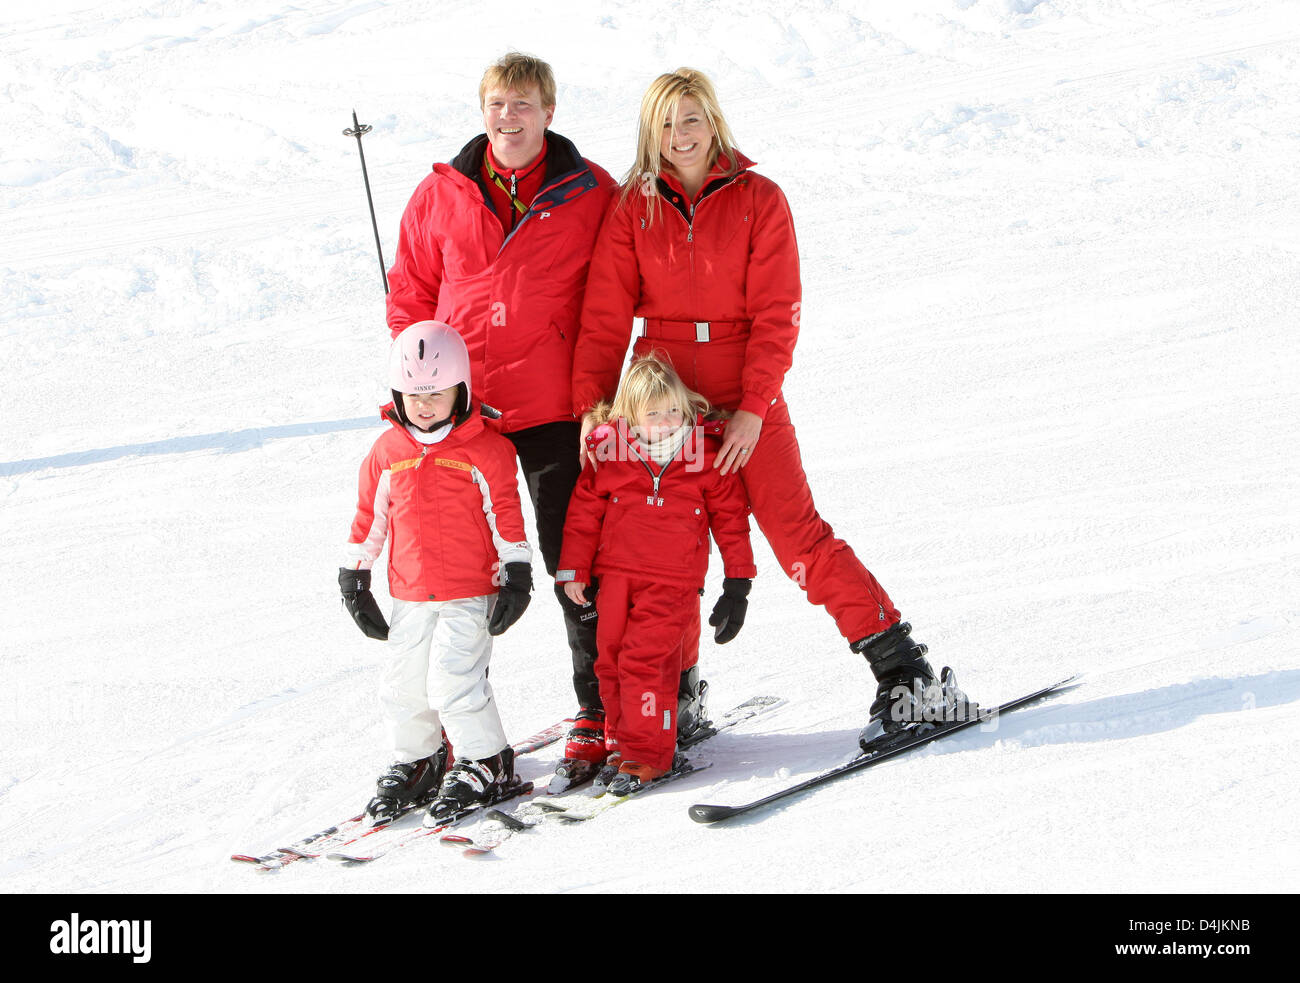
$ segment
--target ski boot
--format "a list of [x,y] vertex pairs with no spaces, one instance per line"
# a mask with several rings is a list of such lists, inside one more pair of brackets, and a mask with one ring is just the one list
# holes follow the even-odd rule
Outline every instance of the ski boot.
[[593,791],[597,794],[601,794],[616,777],[623,762],[623,757],[617,741],[611,738],[606,742],[606,757],[596,773],[592,783]]
[[440,826],[466,811],[495,803],[501,800],[512,786],[520,783],[514,773],[514,749],[507,747],[493,757],[480,760],[460,759],[447,771],[436,797],[428,807],[423,823],[427,827]]
[[589,781],[598,774],[608,755],[604,730],[604,710],[584,708],[578,712],[573,726],[569,732],[563,756],[556,768],[555,776],[548,787],[549,794],[558,794]]
[[870,708],[870,720],[859,736],[859,742],[863,747],[906,730],[916,733],[933,727],[935,720],[943,717],[943,687],[926,658],[927,647],[910,638],[911,624],[902,621],[883,632],[862,639],[850,645],[853,651],[865,656],[878,683],[877,694]]
[[[630,761],[623,761],[617,773],[606,789],[607,794],[620,798],[640,791],[657,780],[670,773],[671,769],[659,769],[648,765]],[[681,759],[679,755],[674,758],[674,768]]]
[[677,712],[677,745],[679,749],[688,747],[712,734],[711,722],[708,718],[707,709],[707,698],[708,682],[699,678],[699,669],[698,665],[683,672],[680,677]]
[[371,826],[386,825],[410,808],[422,805],[436,794],[444,777],[451,750],[444,736],[443,744],[433,755],[408,763],[395,763],[378,779],[375,795],[366,806],[365,815]]

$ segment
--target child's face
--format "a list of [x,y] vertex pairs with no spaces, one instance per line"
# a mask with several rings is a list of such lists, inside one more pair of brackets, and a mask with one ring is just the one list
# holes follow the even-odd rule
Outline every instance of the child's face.
[[426,431],[449,420],[453,411],[458,388],[454,386],[438,392],[417,394],[402,394],[404,408],[408,419],[417,427]]
[[642,411],[639,418],[635,423],[641,437],[650,442],[659,440],[680,429],[684,421],[684,414],[677,402],[670,397],[664,397],[658,400],[650,402]]

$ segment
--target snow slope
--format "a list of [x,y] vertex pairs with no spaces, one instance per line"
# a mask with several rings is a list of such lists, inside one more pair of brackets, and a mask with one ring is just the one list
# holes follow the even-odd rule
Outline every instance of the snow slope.
[[[0,28],[0,101],[10,139],[0,153],[1,517],[10,565],[0,633],[0,888],[9,893],[533,891],[925,891],[917,853],[936,859],[944,890],[1134,892],[1294,890],[1300,694],[1296,324],[1300,295],[1300,3],[1263,0],[967,0],[560,4],[483,9],[471,3],[67,0],[7,16]],[[807,606],[764,547],[749,622],[736,643],[702,653],[717,710],[761,691],[787,696],[788,707],[712,742],[713,769],[588,825],[515,838],[495,863],[467,863],[431,845],[357,871],[305,864],[262,878],[227,856],[270,847],[356,810],[385,761],[373,690],[384,648],[361,637],[337,604],[335,577],[361,459],[374,436],[387,331],[349,112],[375,126],[365,144],[387,258],[407,196],[434,160],[448,159],[479,127],[474,95],[483,66],[512,46],[547,57],[561,82],[555,128],[616,174],[630,164],[638,98],[652,76],[685,63],[712,72],[740,145],[790,196],[803,254],[802,338],[787,388],[819,506],[888,588],[938,663],[955,665],[969,694],[990,704],[1079,670],[1089,679],[1066,697],[730,826],[706,829],[687,820],[688,803],[747,801],[850,755],[874,685],[822,612]],[[573,711],[558,615],[542,591],[521,624],[499,641],[492,674],[509,732],[518,738]],[[538,754],[520,769],[539,778],[551,759]]]

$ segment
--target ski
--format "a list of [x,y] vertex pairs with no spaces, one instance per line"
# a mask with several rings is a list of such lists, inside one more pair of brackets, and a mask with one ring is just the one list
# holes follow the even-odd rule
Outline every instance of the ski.
[[[595,804],[577,808],[562,806],[552,802],[538,801],[529,803],[513,815],[496,810],[484,815],[481,827],[486,836],[476,830],[479,839],[457,834],[444,834],[439,841],[444,846],[460,850],[466,858],[477,858],[489,855],[517,833],[529,830],[549,820],[569,824],[589,821],[630,799],[642,796],[678,779],[712,767],[712,762],[699,763],[688,760],[682,755],[675,768],[660,778],[627,795],[621,796],[605,793],[595,796],[580,796],[583,802]],[[520,815],[532,817],[532,822],[523,820]]]
[[[746,721],[757,715],[779,707],[786,702],[783,698],[771,696],[754,696],[725,712],[719,722],[709,721],[701,725],[687,738],[679,742],[678,751],[685,750],[723,731]],[[557,773],[548,786],[547,794],[553,796],[563,795],[587,783],[599,778],[600,768],[596,767],[589,770],[579,768],[570,774]],[[576,766],[584,762],[574,762]]]
[[702,725],[687,738],[679,742],[678,750],[686,750],[731,728],[746,722],[756,716],[778,708],[787,702],[784,698],[772,696],[754,696],[737,705],[724,713],[720,721],[716,723],[711,721]]
[[712,766],[712,762],[694,762],[682,756],[674,764],[673,768],[664,775],[626,795],[618,796],[607,791],[598,796],[587,798],[594,804],[585,808],[564,808],[556,810],[548,810],[551,817],[558,821],[566,823],[576,823],[588,821],[631,799],[645,795],[681,778],[707,769]]
[[522,781],[510,786],[486,803],[459,811],[438,825],[431,827],[420,826],[394,831],[394,835],[385,838],[378,847],[362,851],[356,850],[339,850],[325,854],[326,859],[348,866],[368,864],[400,849],[431,836],[440,834],[477,815],[486,808],[514,798],[532,793],[534,789],[534,782]]
[[499,846],[516,833],[530,830],[533,826],[504,811],[493,808],[485,813],[480,828],[481,832],[475,831],[480,838],[476,840],[467,836],[448,833],[440,837],[440,844],[447,847],[460,850],[465,857],[472,858],[490,855]]
[[[361,839],[383,831],[395,821],[415,810],[423,807],[427,802],[412,804],[399,812],[387,823],[374,826],[366,825],[364,812],[299,839],[286,846],[261,855],[247,854],[231,854],[232,861],[249,864],[261,871],[275,871],[301,859],[314,859],[337,847],[347,846]],[[564,719],[513,745],[516,756],[531,753],[554,744],[564,737],[573,723],[573,719]]]
[[261,855],[233,854],[231,860],[258,865],[266,869],[278,869],[286,863],[309,856],[305,851],[314,843],[336,838],[343,839],[363,824],[365,817],[363,813],[299,839],[288,846],[279,848],[267,854]]
[[[546,823],[575,823],[586,822],[622,802],[624,798],[606,795],[603,790],[594,794],[577,793],[556,801],[542,797],[526,804],[512,813],[494,810],[484,814],[481,826],[475,829],[473,837],[457,834],[445,835],[440,842],[450,848],[459,848],[468,859],[489,855],[516,834]],[[729,729],[786,704],[786,699],[773,696],[754,696],[725,712],[717,722],[708,722],[678,745],[680,749],[691,748]],[[628,798],[652,790],[669,781],[711,767],[711,762],[687,762],[685,768],[676,769]],[[575,805],[561,805],[562,800]]]
[[689,807],[689,816],[698,823],[712,824],[754,811],[770,804],[834,780],[844,775],[869,768],[977,724],[986,723],[1002,715],[1057,694],[1078,681],[1080,677],[1076,674],[1058,682],[1002,704],[990,710],[978,710],[967,719],[943,723],[919,734],[908,732],[883,736],[848,762],[754,801],[737,806],[698,804]]

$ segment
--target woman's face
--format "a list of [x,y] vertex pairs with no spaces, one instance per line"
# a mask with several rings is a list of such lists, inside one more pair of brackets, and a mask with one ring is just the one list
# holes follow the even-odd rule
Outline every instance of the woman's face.
[[676,169],[689,172],[707,167],[714,139],[714,135],[698,101],[691,96],[683,96],[679,102],[675,117],[664,122],[660,149],[662,157]]

